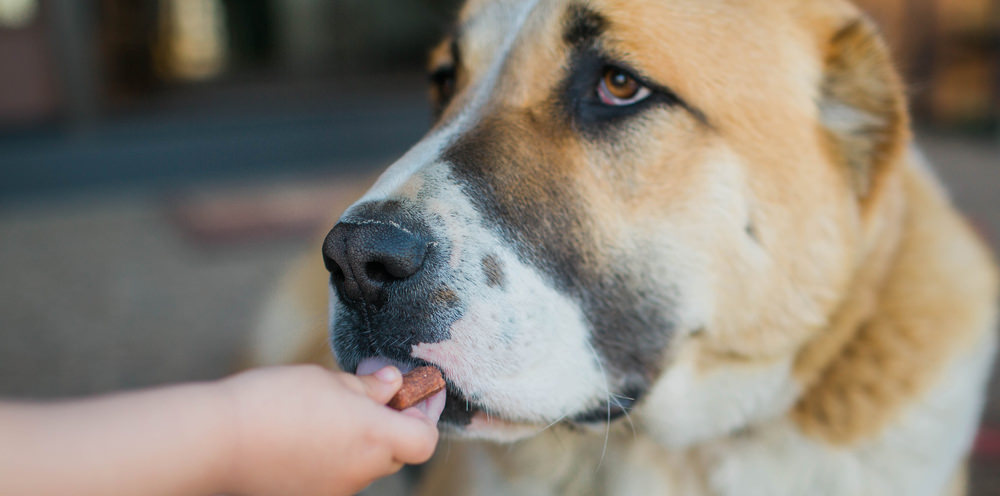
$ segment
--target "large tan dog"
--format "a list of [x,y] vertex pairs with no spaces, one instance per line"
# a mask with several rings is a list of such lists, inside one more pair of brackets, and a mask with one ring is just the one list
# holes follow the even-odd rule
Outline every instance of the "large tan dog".
[[339,365],[350,372],[365,364],[436,364],[448,380],[447,403],[439,425],[453,439],[444,442],[420,486],[424,495],[488,495],[936,495],[964,493],[964,458],[975,432],[995,343],[997,275],[989,257],[911,146],[903,90],[878,34],[855,8],[839,0],[470,0],[450,37],[432,54],[433,94],[439,117],[433,129],[344,214],[324,243],[325,274],[318,256],[293,274],[271,304],[259,347],[259,361],[268,364],[327,355],[327,332],[298,325],[330,307],[331,340]]

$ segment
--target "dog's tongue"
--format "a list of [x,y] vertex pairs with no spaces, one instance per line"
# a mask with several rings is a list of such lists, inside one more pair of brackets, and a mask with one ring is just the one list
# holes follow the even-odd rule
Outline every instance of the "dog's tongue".
[[355,372],[356,375],[369,375],[387,366],[392,365],[396,367],[403,373],[409,372],[413,367],[410,365],[379,356],[364,359],[359,363]]
[[[357,375],[369,375],[387,366],[392,365],[398,368],[402,374],[408,372],[413,368],[413,366],[383,357],[372,357],[362,360],[359,364],[355,373]],[[436,424],[440,417],[445,405],[446,399],[446,391],[442,390],[429,398],[420,402],[412,407],[420,411],[434,423]]]

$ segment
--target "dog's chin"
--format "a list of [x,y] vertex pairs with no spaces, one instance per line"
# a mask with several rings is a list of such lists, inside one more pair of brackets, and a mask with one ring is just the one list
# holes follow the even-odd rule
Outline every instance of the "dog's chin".
[[506,443],[513,442],[532,437],[558,424],[571,425],[575,430],[584,431],[604,432],[608,424],[628,414],[626,408],[615,405],[610,407],[606,405],[574,414],[566,415],[552,421],[546,422],[519,420],[513,415],[489,411],[466,399],[461,393],[454,390],[449,382],[445,407],[439,422],[439,427],[445,435],[456,438],[475,439]]
[[530,437],[545,429],[546,425],[536,423],[513,420],[502,415],[490,412],[468,399],[453,387],[450,381],[448,385],[445,407],[438,425],[444,435],[457,438],[490,440],[500,442],[511,442]]
[[546,425],[542,424],[516,422],[488,414],[480,410],[471,415],[467,424],[459,425],[443,420],[439,423],[439,427],[444,435],[457,438],[486,440],[497,442],[513,442],[532,437],[546,429]]
[[578,431],[604,432],[608,423],[615,421],[619,417],[602,408],[601,412],[593,411],[565,417],[551,422],[545,423],[514,420],[501,414],[490,413],[470,403],[468,404],[449,390],[446,405],[439,424],[442,433],[450,437],[483,440],[505,443],[513,442],[532,437],[558,424],[566,424]]

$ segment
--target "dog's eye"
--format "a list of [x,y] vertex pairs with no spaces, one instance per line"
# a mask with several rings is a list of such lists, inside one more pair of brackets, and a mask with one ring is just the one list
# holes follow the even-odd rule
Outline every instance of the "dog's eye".
[[452,97],[454,95],[456,83],[456,69],[452,66],[446,66],[434,70],[430,75],[430,79],[432,86],[433,95],[435,102],[439,107],[443,108]]
[[597,89],[598,96],[603,104],[611,106],[620,106],[631,105],[648,97],[651,93],[650,89],[644,86],[633,76],[621,69],[614,67],[606,67]]

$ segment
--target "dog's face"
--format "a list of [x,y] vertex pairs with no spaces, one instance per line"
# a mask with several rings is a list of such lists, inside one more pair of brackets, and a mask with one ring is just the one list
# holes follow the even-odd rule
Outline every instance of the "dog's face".
[[637,405],[658,409],[646,416],[711,415],[697,397],[702,374],[743,361],[773,361],[780,372],[758,395],[783,395],[795,387],[787,361],[822,328],[842,294],[855,259],[864,215],[858,185],[872,173],[852,171],[838,134],[874,124],[878,107],[852,101],[852,91],[830,91],[831,44],[851,26],[852,9],[809,1],[639,0],[473,0],[463,10],[454,32],[431,54],[432,92],[439,118],[427,136],[389,169],[360,201],[346,212],[323,247],[332,276],[331,327],[335,354],[346,371],[373,357],[404,365],[429,362],[445,372],[449,396],[441,424],[466,435],[503,439],[529,434],[559,420],[584,424],[609,421]]

